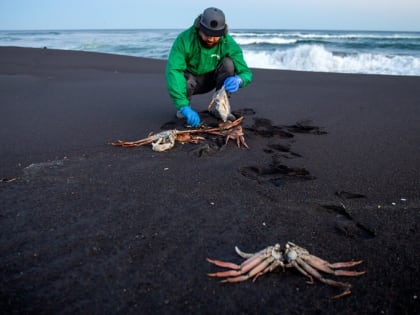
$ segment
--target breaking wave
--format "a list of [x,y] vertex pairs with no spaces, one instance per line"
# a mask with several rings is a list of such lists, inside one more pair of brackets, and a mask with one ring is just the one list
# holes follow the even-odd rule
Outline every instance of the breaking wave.
[[331,72],[354,73],[379,74],[396,75],[407,75],[420,76],[420,58],[411,56],[390,55],[375,53],[355,53],[339,54],[329,51],[320,45],[303,45],[296,47],[283,50],[277,49],[273,52],[261,51],[245,51],[245,57],[251,67],[259,68],[274,69],[296,70],[301,71]]

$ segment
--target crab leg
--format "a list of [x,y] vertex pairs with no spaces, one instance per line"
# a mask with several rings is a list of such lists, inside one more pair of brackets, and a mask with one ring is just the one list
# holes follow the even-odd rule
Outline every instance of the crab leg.
[[[341,282],[326,278],[322,277],[322,275],[315,269],[306,263],[301,259],[297,257],[296,262],[291,263],[296,267],[299,264],[306,272],[303,273],[303,274],[312,278],[311,276],[315,277],[315,278],[324,283],[330,285],[344,288],[345,290],[341,293],[332,297],[334,299],[342,297],[351,294],[351,284],[346,282]],[[299,268],[296,268],[301,272],[303,271]]]
[[239,136],[241,137],[238,137],[237,141],[237,145],[239,148],[242,143],[248,150],[249,148],[249,147],[245,141],[245,138],[243,136]]
[[241,266],[234,263],[221,261],[219,260],[213,260],[209,258],[205,259],[210,263],[220,267],[229,268],[234,270],[238,270],[242,267]]
[[[229,282],[230,283],[235,282],[239,282],[244,281],[255,276],[254,281],[261,275],[267,272],[271,269],[270,266],[274,261],[274,257],[269,257],[267,258],[253,261],[252,263],[239,270],[229,270],[229,271],[213,273],[208,275],[212,277],[229,277],[220,281],[223,283]],[[257,262],[257,264],[254,263]]]
[[246,253],[242,251],[236,246],[235,245],[235,250],[238,255],[244,258],[249,258],[259,253]]
[[209,276],[216,277],[222,277],[235,276],[243,274],[251,270],[258,265],[263,261],[263,257],[258,255],[256,255],[251,257],[244,261],[241,265],[237,265],[233,263],[216,260],[214,260],[207,258],[207,261],[217,266],[234,269],[235,270],[230,270],[222,272],[212,273],[208,274]]
[[261,272],[254,276],[256,277],[253,278],[253,282],[255,282],[257,278],[263,275],[268,272],[272,272],[280,266],[284,268],[284,266],[283,262],[282,262],[275,260],[269,265]]
[[147,138],[135,141],[126,141],[118,140],[117,142],[113,142],[112,145],[115,146],[129,147],[133,147],[150,144],[153,141],[151,137],[149,137]]
[[359,276],[365,274],[365,271],[359,271],[337,270],[333,270],[336,268],[350,267],[355,266],[361,264],[363,260],[356,261],[342,262],[334,263],[330,263],[316,256],[311,255],[305,260],[311,265],[317,269],[324,272],[338,276]]
[[268,257],[248,273],[249,274],[239,276],[239,277],[228,278],[221,281],[222,283],[229,282],[237,282],[244,281],[250,278],[254,277],[253,282],[255,282],[258,277],[264,274],[270,270],[274,260],[274,257]]
[[304,275],[310,279],[306,282],[309,284],[314,284],[314,281],[312,276],[301,267],[300,266],[296,261],[292,261],[291,263],[286,265],[286,267],[295,267],[298,271]]

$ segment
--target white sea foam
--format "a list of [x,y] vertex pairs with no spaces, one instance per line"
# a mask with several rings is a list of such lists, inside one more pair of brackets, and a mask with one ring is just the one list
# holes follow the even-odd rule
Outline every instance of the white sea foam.
[[273,52],[259,51],[245,51],[244,55],[249,65],[256,68],[277,69],[307,71],[357,73],[400,75],[409,75],[420,76],[420,59],[412,56],[390,56],[383,54],[362,53],[342,55],[335,54],[327,50],[321,45],[302,45],[297,47],[283,50],[278,49]]
[[266,38],[266,39],[282,37],[283,38],[308,39],[369,39],[420,39],[420,33],[413,33],[405,32],[399,33],[369,32],[348,32],[340,31],[342,32],[332,31],[309,31],[305,32],[301,31],[272,31],[265,33],[262,31],[261,33],[253,32],[231,32],[231,34],[235,39],[246,38]]
[[253,37],[247,38],[239,37],[235,39],[239,45],[248,45],[267,44],[278,45],[293,44],[297,42],[297,40],[293,39],[280,38],[276,37],[265,38],[259,37]]

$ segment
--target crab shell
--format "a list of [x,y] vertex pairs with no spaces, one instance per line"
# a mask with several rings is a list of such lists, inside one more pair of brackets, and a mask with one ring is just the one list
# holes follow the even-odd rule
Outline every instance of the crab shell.
[[160,152],[168,150],[174,147],[177,133],[177,130],[173,129],[175,130],[169,130],[163,131],[152,136],[152,150],[155,151]]
[[229,100],[229,98],[225,89],[223,85],[219,90],[215,91],[215,92],[210,103],[208,107],[208,110],[223,121],[224,122],[228,121],[229,120],[235,120],[235,118],[232,114],[231,112],[231,108]]

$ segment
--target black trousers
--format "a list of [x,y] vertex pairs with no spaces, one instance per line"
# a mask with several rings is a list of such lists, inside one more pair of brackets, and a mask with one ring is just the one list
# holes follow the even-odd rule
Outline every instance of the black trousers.
[[219,63],[215,70],[200,76],[196,76],[186,71],[184,74],[185,78],[187,81],[187,97],[191,100],[192,95],[197,94],[202,94],[207,93],[216,88],[216,90],[220,89],[224,83],[224,81],[226,78],[235,74],[235,71],[233,61],[228,57],[224,57]]

